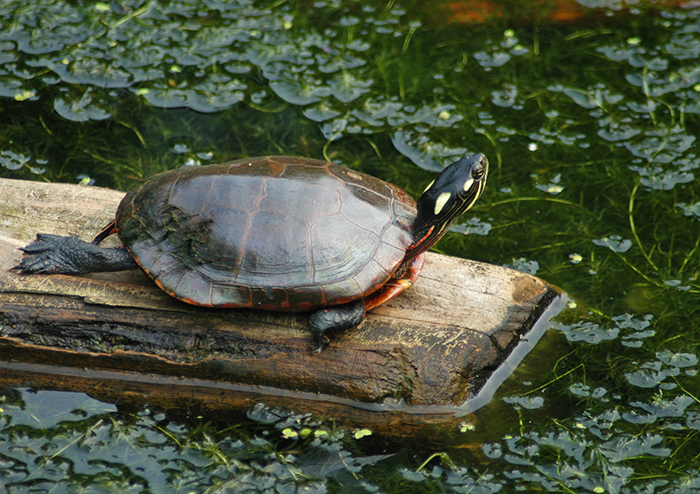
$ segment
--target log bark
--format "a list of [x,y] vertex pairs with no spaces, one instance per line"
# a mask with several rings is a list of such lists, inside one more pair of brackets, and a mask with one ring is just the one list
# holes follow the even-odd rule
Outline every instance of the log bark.
[[394,408],[397,404],[422,410],[457,407],[480,390],[494,370],[504,361],[557,295],[557,290],[535,277],[506,268],[429,253],[418,283],[399,297],[369,313],[362,326],[336,335],[328,349],[314,354],[306,315],[200,308],[187,305],[164,294],[140,271],[78,276],[54,275],[21,275],[10,269],[22,258],[18,248],[33,240],[36,233],[73,234],[88,240],[113,218],[123,193],[94,187],[0,179],[0,364],[1,374],[14,383],[32,373],[45,376],[73,376],[76,380],[150,383],[152,390],[165,382],[174,396],[178,381],[187,394],[197,387],[272,397],[314,396],[315,410],[319,402],[336,403],[322,410],[333,411],[338,403]]

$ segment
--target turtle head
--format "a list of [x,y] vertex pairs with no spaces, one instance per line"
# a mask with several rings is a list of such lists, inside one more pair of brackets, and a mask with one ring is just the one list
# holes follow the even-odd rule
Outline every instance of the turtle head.
[[469,154],[464,156],[444,169],[438,176],[427,188],[417,202],[417,216],[414,225],[414,240],[407,250],[405,259],[410,259],[430,249],[446,232],[456,219],[473,206],[483,192],[486,182],[488,171],[488,159],[482,154]]

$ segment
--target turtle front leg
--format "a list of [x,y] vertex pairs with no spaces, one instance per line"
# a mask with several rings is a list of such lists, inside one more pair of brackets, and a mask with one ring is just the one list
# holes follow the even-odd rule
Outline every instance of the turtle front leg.
[[379,289],[365,298],[365,305],[367,311],[379,306],[394,298],[404,291],[412,286],[418,279],[424,261],[425,253],[422,253],[402,264],[392,278]]
[[330,341],[327,333],[339,330],[350,329],[359,325],[364,319],[366,312],[392,299],[414,284],[417,280],[424,261],[425,253],[421,254],[403,263],[396,272],[393,277],[377,290],[363,299],[340,305],[328,307],[312,314],[310,318],[311,332],[317,345],[316,354],[327,347]]
[[94,272],[106,272],[136,269],[138,266],[125,247],[109,248],[103,248],[75,237],[67,237],[48,234],[37,234],[36,240],[22,249],[24,256],[19,265],[13,268],[25,273],[40,274],[82,274]]
[[312,335],[317,345],[316,354],[328,346],[330,342],[328,335],[329,332],[354,328],[360,324],[364,319],[366,311],[364,301],[360,299],[355,301],[341,305],[333,306],[317,311],[310,316],[310,323]]

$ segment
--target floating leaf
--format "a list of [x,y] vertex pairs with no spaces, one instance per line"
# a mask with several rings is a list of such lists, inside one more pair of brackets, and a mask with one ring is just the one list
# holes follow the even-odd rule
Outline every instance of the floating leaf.
[[364,437],[372,435],[372,431],[368,429],[364,428],[363,429],[359,429],[355,430],[354,434],[354,438],[356,439],[360,439]]
[[627,252],[632,246],[632,241],[628,239],[624,239],[617,235],[612,235],[598,240],[594,239],[593,242],[595,245],[608,247],[610,249],[616,252],[621,253]]

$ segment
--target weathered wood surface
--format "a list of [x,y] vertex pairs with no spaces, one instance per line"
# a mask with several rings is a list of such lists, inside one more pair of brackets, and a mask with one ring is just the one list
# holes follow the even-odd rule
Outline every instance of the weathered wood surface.
[[296,391],[332,401],[380,404],[385,407],[400,402],[419,408],[459,405],[477,392],[555,297],[556,291],[536,277],[501,267],[429,253],[418,284],[394,300],[372,311],[359,328],[336,335],[329,348],[320,353],[313,353],[306,315],[278,314],[249,310],[222,310],[192,307],[166,296],[140,271],[80,276],[50,275],[20,275],[10,270],[22,257],[18,248],[32,241],[36,233],[74,234],[88,240],[113,217],[123,193],[101,188],[0,179],[0,375],[19,376],[32,371],[49,376],[48,366],[67,375],[84,372],[80,379],[90,381],[90,373],[108,372],[115,383],[122,374],[125,380],[167,385],[174,396],[178,381],[194,390],[195,382],[220,383],[221,390],[244,386],[254,394],[290,396]]

